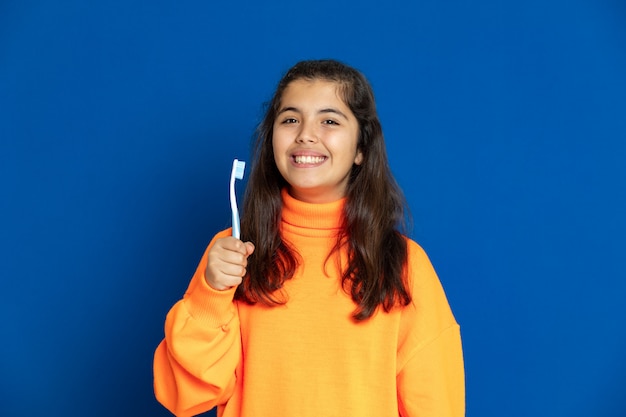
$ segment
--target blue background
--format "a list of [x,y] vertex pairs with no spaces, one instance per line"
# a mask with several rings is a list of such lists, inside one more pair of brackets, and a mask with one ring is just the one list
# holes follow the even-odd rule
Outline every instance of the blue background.
[[467,378],[467,416],[626,416],[626,266],[626,3],[617,0],[441,1],[387,1],[381,6],[355,1],[282,2],[64,1],[2,1],[0,5],[0,294],[0,416],[167,416],[152,394],[152,353],[162,337],[165,313],[182,294],[207,243],[216,231],[229,226],[228,183],[232,158],[248,159],[250,138],[279,77],[298,59],[336,57],[362,70],[374,85],[393,170],[409,200],[416,223],[411,236],[424,246],[439,273],[463,332]]

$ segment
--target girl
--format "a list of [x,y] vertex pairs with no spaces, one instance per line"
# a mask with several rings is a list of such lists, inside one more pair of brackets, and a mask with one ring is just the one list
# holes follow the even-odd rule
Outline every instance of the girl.
[[388,166],[383,136],[370,85],[360,72],[335,60],[299,62],[283,76],[259,128],[242,213],[242,241],[230,236],[230,229],[217,234],[210,243],[182,300],[173,306],[165,322],[165,337],[154,354],[154,387],[157,399],[176,416],[193,416],[218,406],[218,417],[263,417],[392,416],[439,417],[464,416],[464,375],[460,332],[440,283],[423,249],[398,231],[405,219],[405,202]]

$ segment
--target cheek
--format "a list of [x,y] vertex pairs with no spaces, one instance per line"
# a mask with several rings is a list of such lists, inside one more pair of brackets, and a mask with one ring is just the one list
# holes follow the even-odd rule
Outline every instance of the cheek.
[[280,147],[280,135],[276,133],[276,131],[273,132],[271,141],[273,152],[274,150],[274,155],[277,155],[279,151]]
[[286,147],[284,146],[284,142],[280,140],[280,135],[274,135],[272,139],[272,145],[274,161],[278,168],[282,169],[284,164],[286,163]]
[[275,150],[283,148],[285,143],[284,136],[280,129],[275,128],[272,135],[272,145]]
[[284,159],[286,154],[292,143],[292,141],[290,138],[289,132],[280,129],[277,131],[275,130],[272,137],[272,145],[274,152],[275,157]]
[[275,161],[279,161],[281,157],[282,153],[281,154],[280,146],[278,146],[276,142],[273,142],[273,154]]

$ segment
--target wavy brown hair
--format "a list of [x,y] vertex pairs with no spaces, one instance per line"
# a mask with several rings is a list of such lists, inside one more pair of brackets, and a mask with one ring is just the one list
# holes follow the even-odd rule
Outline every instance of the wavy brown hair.
[[358,120],[359,132],[357,146],[363,155],[362,164],[353,165],[346,191],[342,230],[332,252],[338,251],[345,246],[348,254],[347,267],[342,272],[342,286],[356,304],[353,319],[360,321],[371,317],[380,305],[387,312],[396,306],[404,306],[411,302],[405,271],[407,256],[407,242],[401,232],[405,231],[407,216],[406,201],[389,168],[382,129],[377,113],[373,91],[368,81],[358,70],[335,60],[301,61],[287,71],[279,83],[272,99],[267,105],[265,116],[258,127],[252,151],[253,160],[243,204],[242,239],[253,241],[256,248],[254,253],[248,260],[247,275],[236,291],[235,298],[248,303],[281,304],[286,302],[279,291],[285,281],[293,276],[301,259],[297,251],[282,239],[279,229],[282,208],[281,189],[288,185],[279,172],[275,163],[272,144],[273,127],[285,88],[293,81],[302,79],[331,81],[337,84],[340,95]]

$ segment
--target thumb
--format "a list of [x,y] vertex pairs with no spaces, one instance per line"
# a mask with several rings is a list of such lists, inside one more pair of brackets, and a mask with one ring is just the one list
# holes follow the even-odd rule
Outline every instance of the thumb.
[[245,242],[245,245],[247,256],[249,256],[253,253],[255,249],[255,245],[251,242]]

